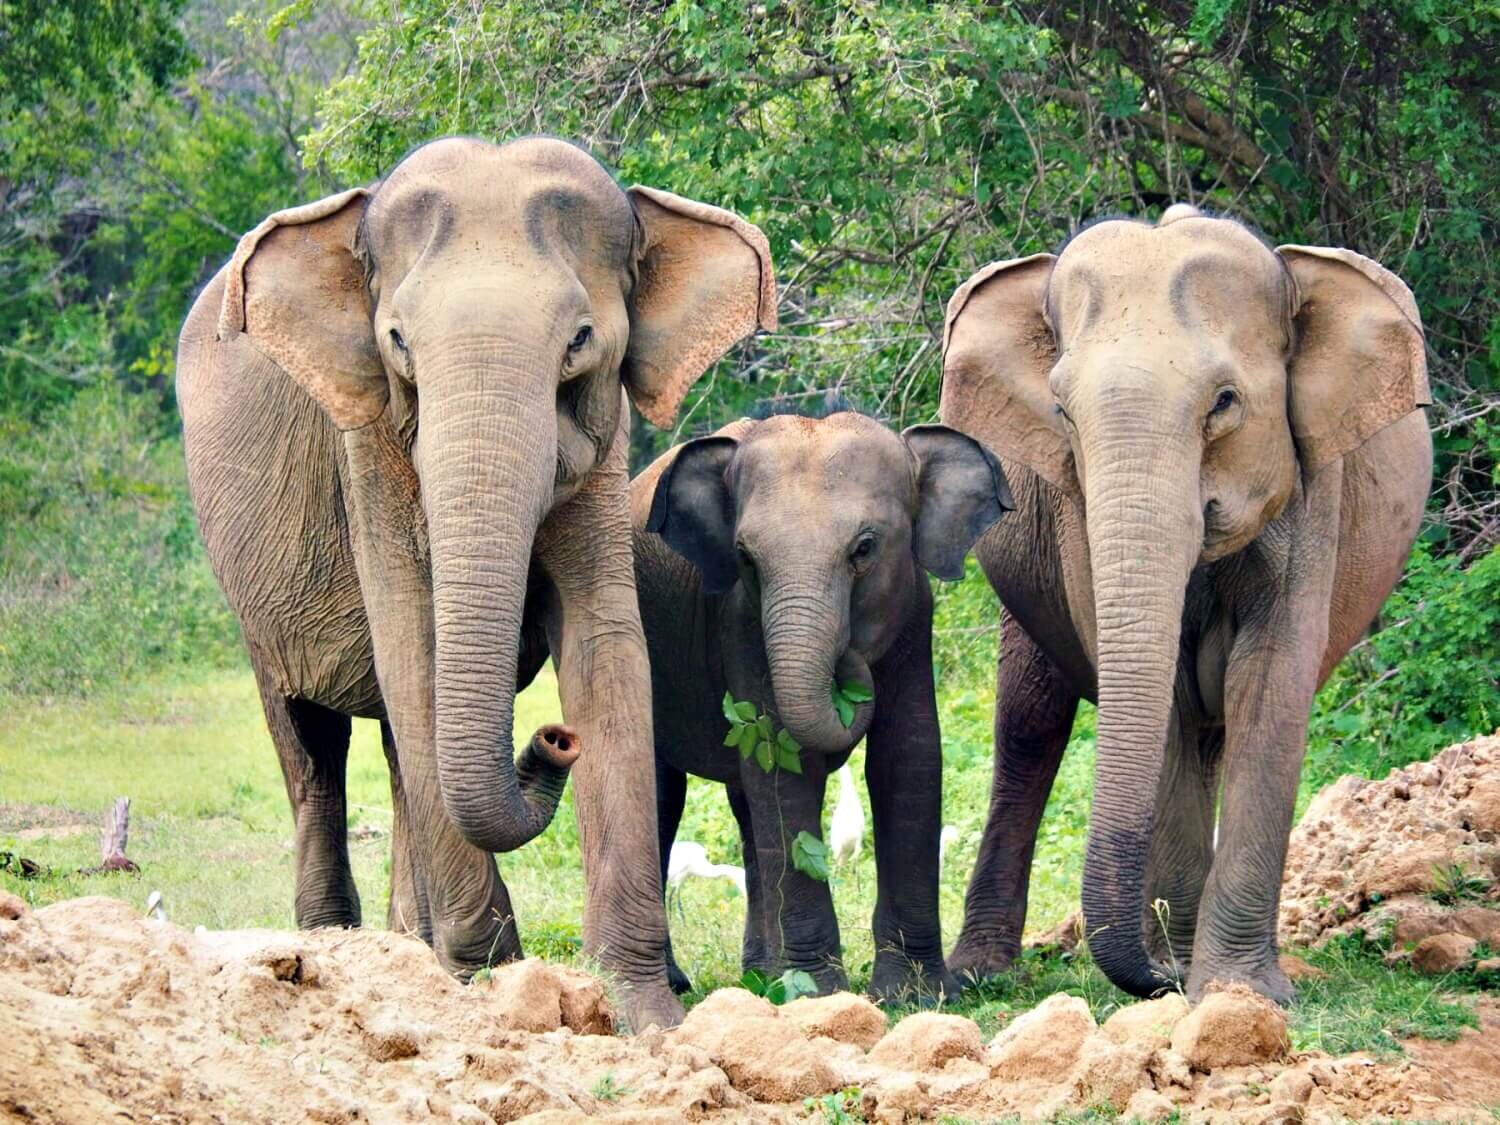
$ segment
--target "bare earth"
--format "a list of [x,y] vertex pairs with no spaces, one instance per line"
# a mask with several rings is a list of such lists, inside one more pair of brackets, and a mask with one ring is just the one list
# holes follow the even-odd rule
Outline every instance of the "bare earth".
[[[1398,1063],[1291,1053],[1282,1012],[1242,988],[1214,992],[1190,1013],[1177,996],[1125,1008],[1098,1027],[1081,999],[1056,994],[985,1041],[967,1018],[923,1012],[890,1027],[879,1008],[848,994],[776,1007],[741,990],[723,990],[696,1006],[681,1029],[615,1038],[605,988],[582,973],[532,960],[500,968],[488,982],[466,986],[447,977],[417,940],[379,931],[185,931],[106,897],[71,900],[33,912],[17,897],[0,894],[0,1120],[46,1122],[569,1121],[598,1116],[622,1122],[823,1120],[802,1101],[857,1086],[852,1107],[869,1120],[1042,1118],[1100,1107],[1143,1120],[1318,1122],[1351,1119],[1490,1120],[1488,1107],[1500,1103],[1500,1002],[1481,1001],[1482,1027],[1449,1044],[1414,1042]],[[1490,800],[1500,777],[1500,738],[1461,746],[1379,783],[1339,782],[1317,798],[1294,837],[1283,918],[1284,935],[1306,943],[1355,923],[1408,925],[1431,937],[1490,925],[1491,901],[1437,910],[1422,889],[1434,862],[1500,867]]]

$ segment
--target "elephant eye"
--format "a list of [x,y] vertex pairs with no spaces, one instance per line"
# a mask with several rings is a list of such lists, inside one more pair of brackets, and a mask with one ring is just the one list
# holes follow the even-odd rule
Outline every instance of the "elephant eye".
[[390,337],[393,344],[399,351],[405,353],[407,349],[406,343],[403,336],[399,330],[394,327],[390,329]]
[[575,352],[584,347],[590,340],[592,336],[592,330],[591,326],[585,325],[579,329],[575,335],[569,343],[568,348],[569,352]]
[[874,536],[868,534],[861,537],[854,546],[851,552],[851,559],[857,562],[866,560],[874,554],[876,546],[876,540]]
[[1224,389],[1218,395],[1210,411],[1210,416],[1220,414],[1229,409],[1236,402],[1236,395],[1232,389]]

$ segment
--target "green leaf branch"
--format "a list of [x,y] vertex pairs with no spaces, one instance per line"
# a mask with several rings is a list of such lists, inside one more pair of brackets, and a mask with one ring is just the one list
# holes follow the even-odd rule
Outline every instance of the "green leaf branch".
[[723,713],[730,725],[723,744],[737,749],[742,759],[753,759],[767,774],[776,767],[800,776],[803,772],[800,759],[801,747],[786,730],[774,728],[769,717],[760,712],[752,702],[736,701],[727,690],[722,701]]
[[827,882],[830,876],[831,864],[831,853],[828,846],[824,841],[804,829],[798,832],[793,841],[792,850],[792,859],[794,868],[811,878],[821,882]]
[[831,687],[831,700],[841,722],[846,729],[852,726],[856,704],[867,702],[873,699],[873,691],[856,682],[840,684],[836,680]]

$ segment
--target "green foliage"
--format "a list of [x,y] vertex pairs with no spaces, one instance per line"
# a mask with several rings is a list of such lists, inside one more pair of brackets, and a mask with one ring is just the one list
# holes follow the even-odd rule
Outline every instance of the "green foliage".
[[839,684],[835,681],[830,687],[831,700],[842,725],[847,729],[852,726],[856,704],[871,701],[874,697],[871,690],[858,683]]
[[1470,872],[1462,863],[1454,863],[1437,866],[1434,870],[1434,886],[1429,896],[1437,903],[1447,906],[1459,906],[1466,903],[1483,901],[1492,884],[1491,879],[1479,872]]
[[1391,768],[1426,759],[1444,746],[1500,727],[1500,549],[1493,549],[1465,568],[1456,556],[1435,556],[1426,544],[1418,543],[1403,581],[1382,610],[1384,626],[1351,652],[1321,692],[1314,707],[1304,775],[1316,786],[1349,771],[1379,777]]
[[759,969],[750,969],[743,973],[739,981],[740,986],[778,1006],[799,998],[816,994],[817,986],[811,975],[802,970],[789,969],[773,979]]
[[792,852],[793,865],[796,870],[820,882],[827,882],[830,876],[831,866],[831,854],[827,844],[823,840],[809,832],[803,830],[798,832],[793,841]]
[[619,1084],[612,1072],[607,1072],[597,1079],[589,1091],[591,1095],[602,1102],[611,1103],[617,1101],[626,1096],[631,1092],[629,1088]]
[[859,1087],[847,1087],[842,1090],[817,1097],[804,1098],[802,1106],[805,1115],[820,1114],[823,1125],[854,1125],[865,1121],[862,1111],[863,1094]]
[[800,757],[801,747],[785,729],[775,729],[768,715],[758,713],[754,703],[734,700],[727,690],[722,702],[722,711],[731,726],[723,741],[723,745],[737,749],[742,759],[753,760],[767,773],[776,767],[798,775],[803,772]]
[[237,629],[208,569],[187,497],[180,441],[159,437],[160,418],[149,401],[107,381],[84,390],[31,426],[0,417],[0,524],[8,529],[0,544],[0,694],[72,694],[112,685],[166,665],[222,665],[238,658]]

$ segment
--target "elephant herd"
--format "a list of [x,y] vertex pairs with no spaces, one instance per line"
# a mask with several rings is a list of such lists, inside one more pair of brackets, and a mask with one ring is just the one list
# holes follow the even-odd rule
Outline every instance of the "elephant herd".
[[[631,482],[627,465],[629,407],[666,428],[693,382],[735,342],[776,324],[776,286],[766,237],[736,214],[650,187],[622,188],[582,149],[555,139],[443,139],[413,150],[383,181],[272,215],[247,235],[195,303],[181,332],[177,382],[192,495],[209,559],[242,628],[294,814],[298,925],[358,926],[362,916],[347,853],[344,774],[352,716],[380,720],[393,795],[390,925],[421,935],[456,974],[521,954],[512,907],[492,854],[519,848],[547,826],[572,775],[585,882],[584,950],[619,983],[621,1019],[633,1029],[682,1019],[662,897],[663,860],[681,818],[687,773],[723,782],[745,844],[747,967],[806,969],[824,991],[846,985],[829,888],[794,868],[789,852],[799,831],[818,835],[825,780],[864,738],[878,877],[872,994],[946,993],[1007,969],[1019,949],[1038,823],[1081,698],[1097,702],[1097,757],[1082,894],[1092,956],[1113,982],[1138,995],[1232,979],[1288,1001],[1274,946],[1278,894],[1313,692],[1374,618],[1415,540],[1431,475],[1423,333],[1414,300],[1399,278],[1351,250],[1267,245],[1241,225],[1179,204],[1153,223],[1113,218],[1084,228],[1058,252],[985,266],[952,295],[944,329],[941,422],[896,433],[857,413],[742,421],[672,449]],[[1004,607],[991,800],[957,945],[944,955],[937,915],[942,745],[932,665],[930,574],[955,579],[972,548]],[[541,728],[518,754],[512,740],[514,699],[551,657],[566,724]]]

